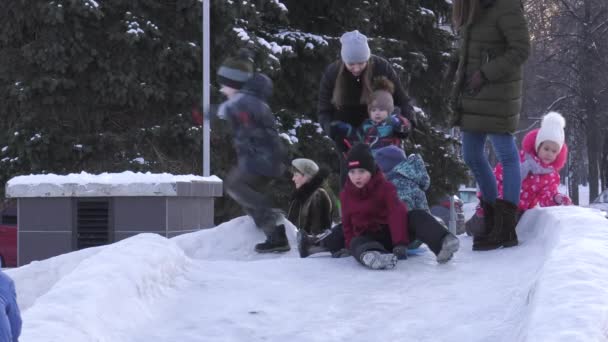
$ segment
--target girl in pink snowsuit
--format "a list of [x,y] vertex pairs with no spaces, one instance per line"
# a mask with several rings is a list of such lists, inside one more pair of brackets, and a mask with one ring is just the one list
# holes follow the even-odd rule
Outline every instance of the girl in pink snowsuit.
[[[567,195],[559,193],[558,187],[560,183],[559,171],[564,167],[567,159],[568,148],[564,141],[564,132],[565,120],[561,115],[555,112],[551,112],[543,117],[541,128],[530,131],[523,139],[520,154],[522,187],[521,188],[519,207],[520,211],[534,208],[537,204],[544,207],[573,204]],[[497,181],[499,193],[502,199],[502,165],[498,164],[494,171]]]
[[[567,195],[559,193],[560,176],[559,172],[566,163],[568,150],[564,136],[565,119],[558,113],[550,112],[542,118],[541,128],[530,131],[523,139],[520,154],[520,169],[522,182],[519,205],[520,216],[526,210],[539,206],[544,207],[563,205],[571,205],[572,201]],[[469,234],[474,235],[478,232],[483,230],[483,209],[478,205],[475,215],[466,223],[466,229]],[[503,194],[503,170],[501,164],[497,164],[494,170],[500,199]]]

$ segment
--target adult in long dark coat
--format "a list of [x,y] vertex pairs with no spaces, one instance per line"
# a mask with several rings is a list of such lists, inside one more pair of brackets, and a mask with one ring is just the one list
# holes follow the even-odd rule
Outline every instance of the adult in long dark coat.
[[[454,124],[460,127],[463,133],[463,158],[471,170],[481,191],[484,209],[487,214],[486,231],[474,238],[473,250],[485,250],[503,247],[510,247],[518,244],[515,228],[517,221],[517,209],[521,184],[518,151],[513,134],[518,124],[521,105],[523,74],[523,65],[529,55],[530,41],[522,4],[520,0],[453,0],[453,23],[459,34],[460,39],[458,67],[452,94],[454,116]],[[496,180],[484,151],[485,142],[489,137],[495,152],[504,169],[504,199],[497,199],[497,189]]]
[[386,59],[371,54],[366,36],[355,30],[343,34],[340,40],[341,44],[341,58],[332,63],[325,69],[320,83],[318,103],[318,119],[325,133],[335,142],[341,158],[341,183],[343,184],[346,178],[344,155],[349,147],[344,143],[344,139],[354,133],[368,116],[368,100],[373,91],[372,86],[374,80],[383,76],[390,80],[395,86],[393,97],[396,110],[407,120],[407,124],[411,127],[415,126],[414,112],[407,95],[395,70]]

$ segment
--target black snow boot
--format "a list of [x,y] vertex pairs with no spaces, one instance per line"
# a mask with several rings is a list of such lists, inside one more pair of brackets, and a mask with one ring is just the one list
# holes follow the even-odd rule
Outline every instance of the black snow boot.
[[518,245],[518,240],[516,232],[516,228],[519,216],[517,205],[497,198],[495,206],[494,227],[485,240],[480,241],[475,250],[483,251],[496,249],[502,247],[512,247]]
[[313,254],[330,251],[324,247],[323,247],[319,238],[317,237],[311,237],[307,234],[300,230],[297,235],[298,247],[299,253],[301,258],[305,258]]
[[259,253],[284,252],[290,251],[289,243],[286,236],[285,229],[284,225],[277,225],[273,231],[267,238],[265,242],[257,244],[255,247],[255,251]]
[[475,232],[473,240],[472,250],[482,250],[481,247],[485,242],[488,238],[489,233],[494,229],[495,221],[495,205],[491,203],[486,202],[482,199],[480,199],[481,206],[484,212],[483,223],[481,223],[479,229]]

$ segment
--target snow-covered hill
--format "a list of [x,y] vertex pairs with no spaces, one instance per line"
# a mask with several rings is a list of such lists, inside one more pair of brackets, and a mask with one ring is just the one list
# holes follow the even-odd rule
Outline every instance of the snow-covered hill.
[[[597,210],[575,207],[556,207],[531,210],[522,218],[518,230],[522,244],[517,248],[472,253],[470,237],[461,236],[462,249],[449,264],[438,265],[429,251],[400,262],[393,271],[371,271],[363,268],[351,258],[333,259],[326,254],[300,260],[295,249],[283,255],[258,255],[251,250],[264,237],[247,217],[241,217],[211,229],[168,239],[152,234],[144,234],[107,246],[67,254],[7,271],[15,280],[24,321],[21,342],[156,341],[513,341],[599,341],[608,339],[608,221]],[[290,240],[295,247],[293,227],[288,223]]]

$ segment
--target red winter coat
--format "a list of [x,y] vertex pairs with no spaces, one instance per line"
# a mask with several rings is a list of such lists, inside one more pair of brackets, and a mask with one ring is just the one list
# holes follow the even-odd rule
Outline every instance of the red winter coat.
[[[523,211],[534,207],[538,204],[542,207],[554,206],[571,203],[571,200],[565,195],[560,194],[564,198],[564,202],[558,204],[555,200],[555,196],[559,194],[558,188],[560,181],[560,177],[559,172],[565,164],[567,157],[568,149],[566,144],[563,145],[555,161],[550,164],[545,164],[538,158],[535,147],[535,142],[538,132],[538,128],[528,133],[524,138],[522,142],[522,149],[520,152],[520,161],[524,163],[526,154],[529,154],[538,165],[544,168],[550,168],[554,171],[544,174],[537,174],[529,173],[522,180],[522,184],[520,196],[519,209]],[[499,197],[502,198],[503,194],[503,169],[501,164],[498,164],[494,171],[498,185]]]
[[385,179],[381,171],[377,171],[363,188],[357,188],[348,178],[344,188],[340,194],[342,215],[342,220],[345,243],[346,248],[350,248],[350,243],[353,237],[360,236],[367,232],[375,232],[381,230],[381,225],[388,225],[391,235],[393,245],[401,244],[405,245],[409,244],[407,222],[407,210],[405,204],[398,199],[396,189],[392,183]]

